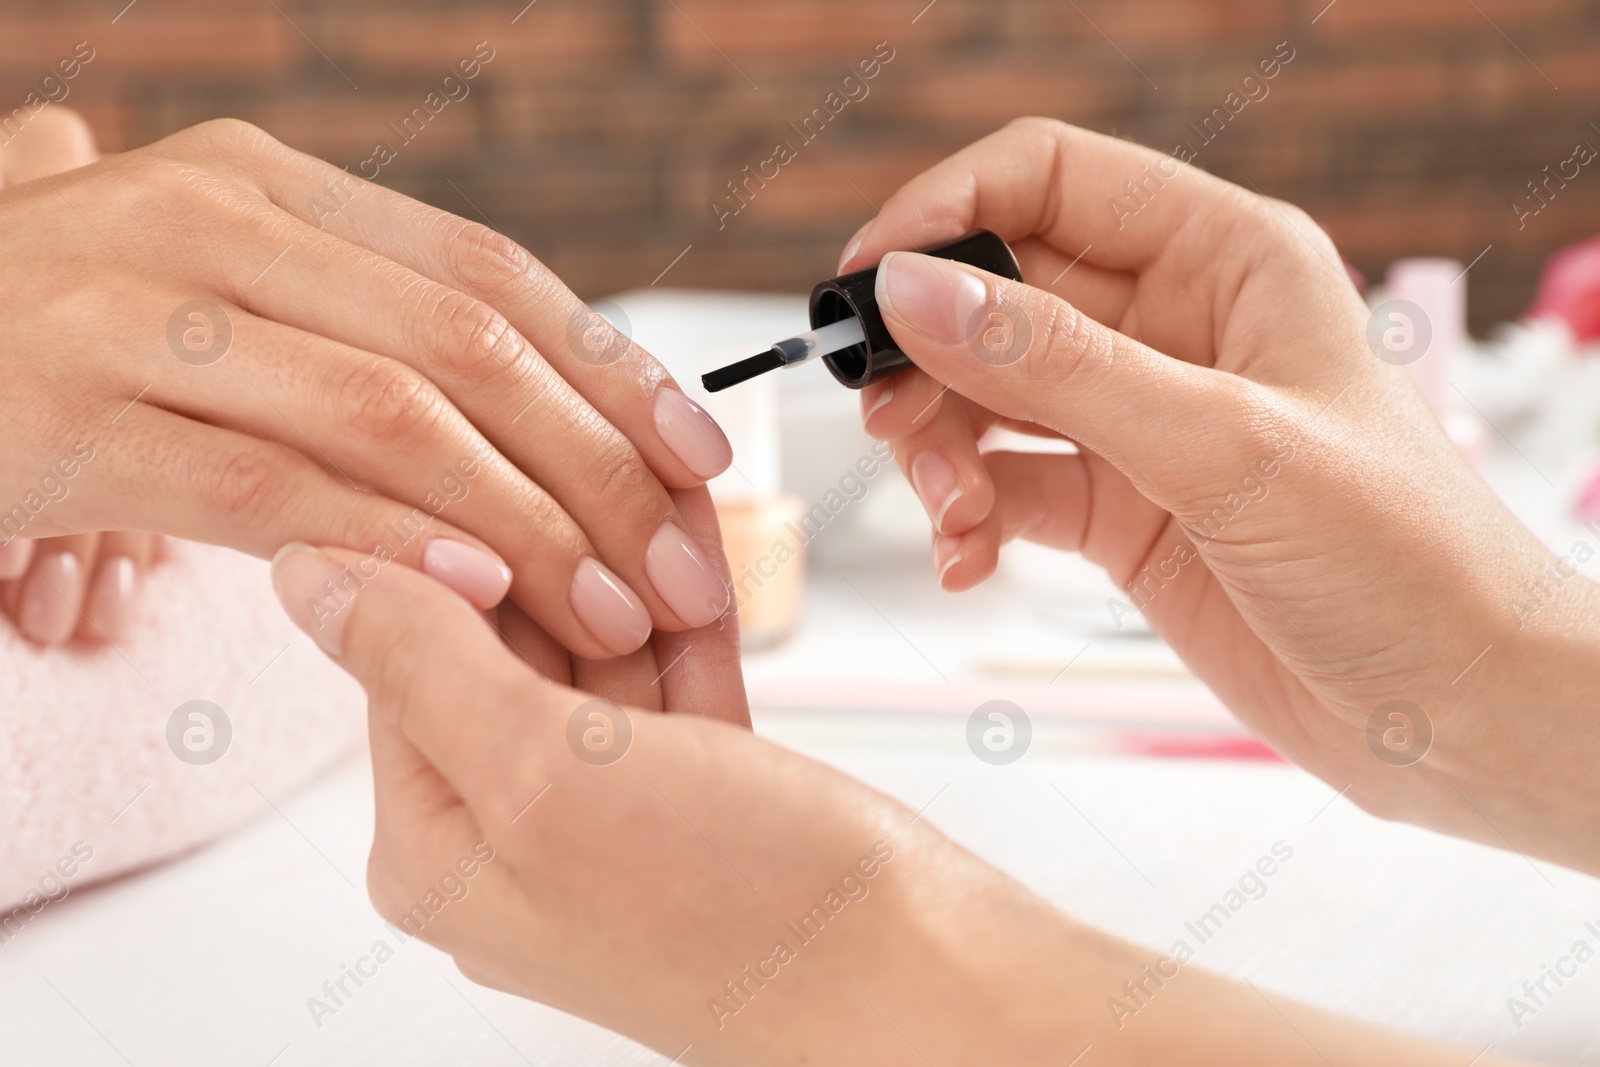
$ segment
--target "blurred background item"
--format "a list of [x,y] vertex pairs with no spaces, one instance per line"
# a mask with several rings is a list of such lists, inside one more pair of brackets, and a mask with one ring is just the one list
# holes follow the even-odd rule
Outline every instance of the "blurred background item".
[[[1600,95],[1600,9],[1590,0],[760,0],[498,0],[492,3],[431,0],[69,0],[43,5],[8,0],[0,36],[0,119],[40,85],[52,59],[88,40],[96,55],[65,87],[111,151],[137,146],[209,117],[236,115],[292,145],[358,171],[382,142],[394,148],[378,179],[406,193],[491,224],[529,246],[586,297],[667,281],[676,286],[802,292],[832,271],[846,237],[907,177],[1019,114],[1044,114],[1169,150],[1186,141],[1206,170],[1308,208],[1365,276],[1379,279],[1395,258],[1431,255],[1473,264],[1472,332],[1522,315],[1550,252],[1600,230],[1600,169],[1574,157],[1579,142],[1600,146],[1593,103]],[[494,54],[455,100],[442,82],[482,41]],[[406,123],[431,92],[449,105]],[[1290,55],[1275,77],[1262,83],[1258,63]]]

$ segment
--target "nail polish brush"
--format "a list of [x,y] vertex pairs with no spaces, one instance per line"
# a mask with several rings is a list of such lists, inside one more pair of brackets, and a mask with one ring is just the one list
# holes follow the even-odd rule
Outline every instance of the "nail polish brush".
[[[718,392],[768,372],[820,359],[842,385],[856,390],[908,368],[912,362],[901,352],[879,313],[875,295],[877,265],[819,282],[811,294],[809,312],[812,330],[778,342],[767,351],[702,375],[702,382],[707,392]],[[1015,255],[1002,239],[990,231],[977,230],[947,244],[923,250],[924,254],[961,262],[1016,281],[1023,280]]]

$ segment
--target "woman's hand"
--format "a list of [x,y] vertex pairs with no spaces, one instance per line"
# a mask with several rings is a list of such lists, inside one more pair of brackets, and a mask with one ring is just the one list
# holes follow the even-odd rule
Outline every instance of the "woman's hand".
[[[396,566],[359,586],[316,639],[368,689],[377,822],[367,884],[379,911],[397,928],[447,951],[471,980],[555,1006],[624,1033],[682,1063],[763,1067],[808,1062],[848,1067],[973,1063],[1066,1064],[1092,1045],[1094,1063],[1325,1067],[1327,1063],[1438,1067],[1463,1064],[1471,1054],[1377,1031],[1185,966],[1130,1023],[1107,1008],[1127,982],[1146,979],[1154,954],[1081,927],[948,840],[908,809],[825,767],[759,740],[748,731],[734,623],[663,636],[635,655],[596,664],[567,656],[512,606],[500,611],[503,643],[466,602],[426,577]],[[310,629],[306,605],[329,583],[348,585],[357,554],[293,546],[275,561],[274,584],[291,616]],[[693,535],[717,543],[708,496],[676,494]]]
[[[1584,705],[1600,685],[1597,589],[1558,564],[1468,467],[1399,368],[1379,359],[1368,342],[1368,314],[1330,241],[1302,211],[1242,190],[1159,153],[1047,120],[1018,121],[921,175],[893,196],[847,251],[842,270],[876,262],[892,249],[926,247],[979,227],[995,230],[1016,248],[1028,285],[916,254],[889,255],[878,277],[878,300],[892,334],[919,367],[863,393],[867,430],[890,441],[935,523],[934,556],[945,588],[964,589],[992,573],[1000,543],[1017,536],[1086,554],[1128,592],[1108,607],[1113,619],[1137,609],[1252,730],[1367,808],[1503,847],[1507,845],[1600,873],[1592,718]],[[994,424],[1071,439],[1077,455],[979,452],[978,440]]]
[[677,389],[657,362],[595,317],[525,250],[491,230],[436,210],[289,149],[244,123],[219,120],[133,152],[0,191],[0,280],[12,306],[0,359],[0,411],[11,442],[0,462],[0,541],[133,528],[226,545],[266,557],[293,540],[348,547],[382,565],[393,559],[448,580],[483,608],[507,593],[565,647],[596,659],[635,651],[654,627],[678,632],[719,618],[730,597],[710,560],[688,535],[665,487],[693,487],[726,467],[732,455],[716,424]]
[[[0,604],[27,638],[44,645],[58,644],[72,637],[88,642],[115,642],[125,635],[144,573],[159,556],[159,539],[150,533],[121,532],[104,535],[93,533],[38,540],[0,535]],[[76,112],[55,105],[39,113],[27,126],[0,146],[0,189],[89,165],[99,158],[90,129]]]

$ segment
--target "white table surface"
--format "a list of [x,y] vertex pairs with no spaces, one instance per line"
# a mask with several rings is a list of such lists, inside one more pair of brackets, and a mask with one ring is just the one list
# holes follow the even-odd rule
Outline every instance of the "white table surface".
[[[1320,1005],[1480,1049],[1490,1043],[1565,1064],[1600,1064],[1600,963],[1594,964],[1518,1032],[1505,1000],[1600,920],[1600,884],[1555,867],[1368,818],[1324,785],[1294,769],[1274,764],[1132,759],[1075,753],[1068,741],[1042,742],[1010,768],[983,765],[966,750],[959,716],[763,715],[761,730],[837,765],[918,808],[933,801],[924,817],[1072,914],[1118,934],[1163,950],[1278,840],[1292,846],[1295,857],[1197,954],[1196,963]],[[635,1045],[557,1012],[474,986],[425,944],[411,942],[319,1030],[305,1002],[384,932],[361,891],[372,815],[368,765],[358,758],[233,836],[178,862],[51,905],[0,953],[0,1060],[6,1067],[127,1065],[502,1064],[644,1064],[665,1062]]]

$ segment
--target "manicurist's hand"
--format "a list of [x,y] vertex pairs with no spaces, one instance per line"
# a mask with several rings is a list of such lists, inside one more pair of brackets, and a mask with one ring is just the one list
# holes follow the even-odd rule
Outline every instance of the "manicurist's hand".
[[[1001,542],[1018,536],[1086,554],[1127,591],[1107,608],[1114,620],[1136,608],[1239,716],[1281,751],[1375,811],[1600,872],[1600,797],[1591,768],[1600,744],[1590,711],[1600,680],[1599,598],[1510,515],[1449,442],[1400,367],[1378,359],[1367,338],[1368,314],[1330,241],[1301,210],[1240,189],[1154,151],[1047,120],[1018,121],[919,176],[893,196],[847,251],[842,269],[860,268],[897,249],[931,246],[977,227],[995,230],[1017,250],[1026,285],[918,254],[889,254],[878,277],[878,299],[892,334],[919,368],[864,391],[867,430],[890,441],[936,526],[932,553],[944,587],[963,590],[992,573]],[[1078,455],[979,452],[978,439],[995,424],[1072,440]]]
[[[134,606],[144,573],[159,556],[159,539],[151,534],[133,532],[91,533],[37,540],[14,536],[0,529],[0,604],[26,637],[38,643],[52,646],[73,637],[92,643],[119,640],[132,623]],[[54,105],[39,113],[0,146],[0,190],[94,163],[99,157],[90,128],[75,111]]]
[[[376,906],[396,927],[449,953],[472,980],[556,1006],[633,1037],[681,1063],[758,1067],[811,1062],[850,1067],[971,1063],[1062,1065],[1093,1044],[1093,1062],[1114,1066],[1150,1063],[1327,1067],[1326,1063],[1458,1067],[1471,1055],[1375,1030],[1185,967],[1133,1021],[1106,1008],[1153,955],[1078,925],[945,838],[907,808],[830,769],[758,739],[748,731],[734,623],[656,637],[636,654],[597,663],[568,655],[513,605],[501,607],[495,628],[444,585],[397,565],[358,582],[356,553],[291,546],[274,563],[274,584],[287,609],[368,691],[377,820],[367,882]],[[716,544],[710,499],[702,492],[675,494],[692,533]],[[313,625],[308,608],[330,583],[349,592],[338,612]]]
[[675,387],[659,364],[595,317],[524,249],[485,227],[428,207],[285,147],[245,123],[219,120],[69,173],[27,181],[0,191],[0,282],[10,302],[0,364],[7,446],[0,460],[0,541],[128,528],[223,544],[266,557],[292,540],[334,545],[429,571],[487,608],[506,593],[564,646],[591,658],[625,654],[642,647],[653,627],[679,632],[719,618],[730,598],[711,561],[689,536],[665,487],[694,487],[726,467],[732,455],[717,425]]

